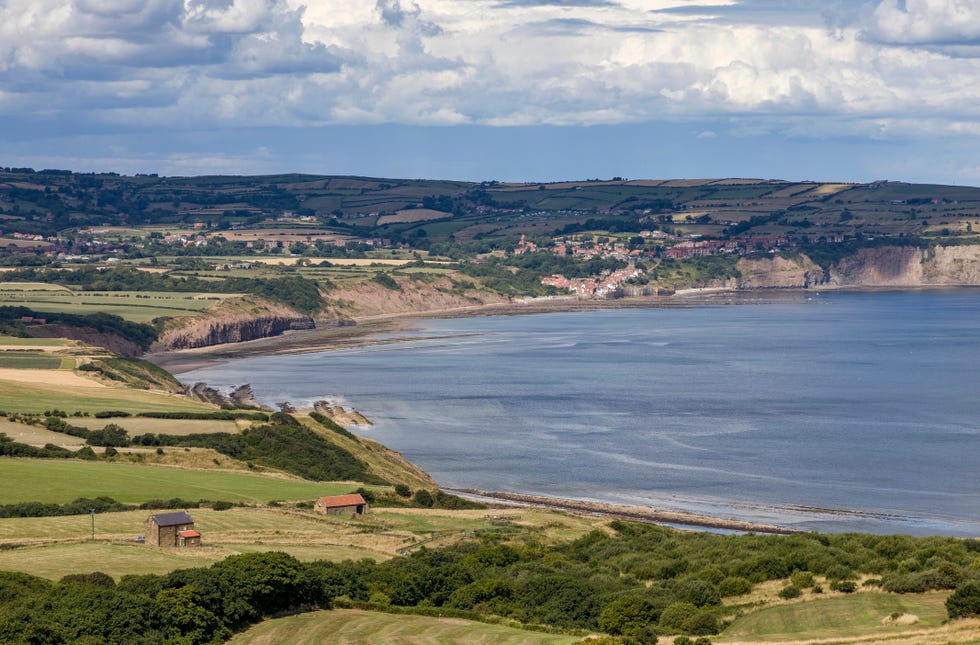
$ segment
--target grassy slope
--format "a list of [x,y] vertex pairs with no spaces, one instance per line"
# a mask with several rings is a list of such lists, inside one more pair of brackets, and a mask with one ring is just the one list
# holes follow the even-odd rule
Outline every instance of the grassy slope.
[[[724,634],[726,639],[762,641],[777,641],[850,637],[874,634],[906,632],[910,630],[939,626],[946,618],[945,602],[948,592],[903,595],[869,592],[803,602],[790,603],[757,611],[736,620]],[[913,625],[890,625],[882,622],[895,612],[914,615],[919,620]]]
[[232,645],[265,645],[275,643],[291,643],[295,645],[327,643],[354,645],[367,644],[391,645],[402,644],[420,645],[425,644],[441,645],[454,643],[498,645],[516,644],[569,644],[579,641],[580,637],[556,635],[529,631],[456,619],[395,615],[355,610],[331,610],[266,621],[233,638]]
[[213,407],[184,398],[180,398],[159,393],[112,387],[96,388],[92,387],[74,388],[54,384],[34,383],[22,383],[12,380],[0,380],[0,410],[21,413],[38,413],[55,408],[72,412],[77,411],[93,413],[106,410],[120,410],[134,413],[146,411],[164,412],[169,411],[212,411]]

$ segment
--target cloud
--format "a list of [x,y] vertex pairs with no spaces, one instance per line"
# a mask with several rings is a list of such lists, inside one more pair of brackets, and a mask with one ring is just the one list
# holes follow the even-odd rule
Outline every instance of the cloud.
[[885,43],[904,44],[980,44],[980,5],[974,0],[881,0],[874,9],[867,27],[867,34],[872,38]]
[[831,133],[836,129],[879,139],[913,132],[915,119],[929,118],[948,125],[949,134],[980,118],[980,8],[974,0],[703,0],[696,4],[682,0],[379,0],[372,2],[281,0],[8,0],[0,3],[0,117],[73,124],[93,130],[121,127],[187,128],[316,127],[334,124],[382,124],[592,125],[718,119],[721,123],[689,132],[714,132],[723,140],[738,127],[740,132]]

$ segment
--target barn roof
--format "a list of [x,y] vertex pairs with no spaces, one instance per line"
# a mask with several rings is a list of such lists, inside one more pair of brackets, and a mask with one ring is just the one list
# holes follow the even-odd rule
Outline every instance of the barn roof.
[[191,538],[200,537],[200,533],[195,530],[184,530],[178,532],[178,536],[186,538]]
[[184,524],[193,524],[194,522],[190,515],[185,511],[181,512],[158,514],[151,515],[154,521],[159,527],[170,526],[174,526]]
[[345,495],[321,497],[319,502],[328,508],[353,506],[366,504],[366,502],[360,494],[349,494]]

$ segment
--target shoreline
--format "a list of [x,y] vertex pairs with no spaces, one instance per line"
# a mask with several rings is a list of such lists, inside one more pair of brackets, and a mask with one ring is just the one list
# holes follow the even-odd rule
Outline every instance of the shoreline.
[[582,514],[664,525],[685,530],[719,529],[729,531],[783,535],[799,534],[803,531],[772,524],[753,522],[678,511],[669,511],[652,507],[595,502],[562,498],[465,488],[460,489],[444,488],[447,492],[458,494],[496,506],[512,508],[534,508],[565,511],[575,514]]
[[277,336],[191,349],[150,352],[141,357],[176,375],[236,358],[251,356],[291,354],[354,348],[415,340],[411,335],[385,339],[385,335],[408,331],[416,322],[429,319],[447,319],[492,316],[510,316],[620,309],[667,309],[746,304],[758,304],[759,300],[774,301],[800,297],[807,289],[745,290],[722,288],[688,289],[673,296],[645,296],[600,300],[583,299],[576,296],[560,296],[475,305],[444,309],[397,312],[353,318],[355,325],[325,324],[310,330],[289,331]]
[[175,374],[182,373],[235,358],[260,355],[277,355],[346,349],[413,340],[410,336],[382,338],[386,334],[408,331],[419,320],[521,315],[623,309],[667,309],[756,304],[813,298],[823,293],[873,293],[939,290],[980,290],[980,285],[868,286],[855,287],[789,288],[764,288],[742,289],[726,287],[683,288],[671,296],[641,296],[599,300],[585,299],[575,296],[552,296],[440,309],[394,312],[353,318],[354,325],[342,325],[327,323],[310,330],[287,331],[277,336],[191,349],[150,352],[141,357]]

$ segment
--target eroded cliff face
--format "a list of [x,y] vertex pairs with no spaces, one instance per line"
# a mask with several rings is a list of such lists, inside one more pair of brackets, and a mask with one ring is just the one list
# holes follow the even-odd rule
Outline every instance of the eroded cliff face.
[[805,256],[790,259],[777,257],[756,259],[743,258],[736,266],[742,274],[738,288],[792,288],[903,287],[980,285],[980,246],[954,246],[925,249],[905,246],[886,246],[861,249],[833,264],[825,271]]
[[276,336],[290,329],[309,329],[315,326],[313,319],[282,305],[277,305],[256,297],[246,296],[224,302],[202,315],[174,320],[151,347],[151,351],[163,351],[196,348]]
[[738,288],[743,289],[766,288],[802,288],[823,280],[825,274],[821,268],[804,255],[796,258],[773,257],[769,258],[741,258],[736,266],[742,277],[737,281]]

